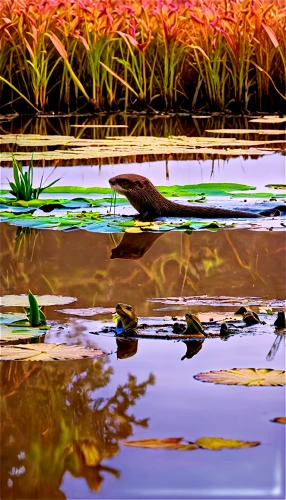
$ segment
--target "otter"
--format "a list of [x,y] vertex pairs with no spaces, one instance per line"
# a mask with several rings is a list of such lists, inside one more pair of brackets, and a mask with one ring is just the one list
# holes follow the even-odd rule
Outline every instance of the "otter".
[[116,313],[118,314],[119,318],[117,324],[117,328],[122,328],[124,334],[124,332],[136,329],[136,328],[138,324],[138,319],[136,315],[135,311],[132,306],[128,305],[129,304],[118,303],[116,307]]
[[162,196],[149,179],[143,176],[135,174],[122,174],[109,179],[110,186],[117,192],[125,196],[133,207],[139,212],[141,218],[150,220],[160,217],[180,217],[217,218],[255,218],[260,217],[260,215],[248,212],[211,207],[194,206],[182,205],[171,201]]

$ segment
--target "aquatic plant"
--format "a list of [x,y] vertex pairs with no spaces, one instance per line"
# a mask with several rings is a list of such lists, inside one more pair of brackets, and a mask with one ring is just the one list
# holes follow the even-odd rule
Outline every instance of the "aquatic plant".
[[43,179],[43,174],[40,182],[40,186],[37,188],[33,188],[33,153],[30,161],[29,166],[27,171],[23,172],[22,164],[18,162],[14,154],[12,154],[13,169],[13,173],[14,177],[13,181],[8,181],[11,188],[10,193],[15,196],[17,201],[20,200],[29,201],[33,200],[38,199],[40,194],[46,189],[52,186],[61,179],[58,179],[45,186],[42,185]]
[[183,1],[155,0],[130,0],[127,4],[114,0],[101,1],[39,0],[36,4],[30,0],[5,0],[2,6],[0,22],[0,91],[2,95],[1,103],[5,110],[23,108],[23,103],[37,111],[52,110],[72,111],[87,106],[91,109],[141,109],[147,106],[152,109],[185,109],[194,111],[199,109],[220,110],[228,109],[236,111],[277,105],[278,110],[284,104],[285,66],[285,37],[286,13],[281,0],[262,0],[226,2],[222,0],[216,0],[211,4],[206,0]]

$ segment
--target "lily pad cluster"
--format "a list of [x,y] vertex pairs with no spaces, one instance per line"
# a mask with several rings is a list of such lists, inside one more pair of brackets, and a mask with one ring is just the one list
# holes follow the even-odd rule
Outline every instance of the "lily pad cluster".
[[[47,151],[37,151],[34,155],[34,160],[61,160],[122,157],[140,155],[149,155],[184,154],[188,155],[195,154],[204,154],[229,156],[252,155],[269,155],[275,153],[271,149],[274,145],[277,150],[283,149],[284,140],[250,140],[230,138],[197,137],[175,136],[168,137],[136,136],[124,136],[101,139],[87,139],[77,138],[73,136],[53,135],[21,134],[6,134],[0,136],[0,144],[12,144],[26,148],[48,148],[60,145],[59,149]],[[16,151],[15,156],[16,160],[30,160],[30,153],[25,151]],[[3,151],[0,155],[0,160],[11,161],[11,154]]]
[[183,451],[196,450],[200,448],[215,451],[225,449],[234,449],[254,447],[260,445],[260,442],[253,442],[230,439],[226,439],[217,437],[202,437],[193,442],[183,440],[183,438],[169,438],[157,439],[157,438],[137,440],[131,440],[123,442],[123,446],[130,447],[149,449],[178,450]]

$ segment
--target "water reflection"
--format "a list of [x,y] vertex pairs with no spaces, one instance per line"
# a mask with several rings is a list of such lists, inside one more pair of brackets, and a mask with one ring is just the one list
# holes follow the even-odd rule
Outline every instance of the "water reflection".
[[126,339],[116,339],[117,351],[117,358],[120,359],[125,359],[129,358],[133,356],[137,353],[138,347],[138,340]]
[[276,337],[266,357],[266,360],[269,361],[273,361],[275,357],[280,346],[283,337],[285,341],[285,338],[286,332],[279,332],[281,333],[276,333]]
[[148,232],[135,234],[124,233],[122,238],[120,242],[116,247],[111,250],[111,254],[110,259],[127,259],[134,260],[141,259],[153,245],[163,234],[156,234]]
[[147,388],[155,383],[152,373],[143,383],[138,383],[137,378],[129,374],[126,382],[122,385],[118,385],[112,396],[103,398],[98,392],[109,385],[112,379],[113,371],[107,359],[95,361],[53,362],[41,363],[0,362],[2,384],[1,389],[1,461],[2,465],[1,484],[2,498],[42,498],[53,499],[66,497],[60,489],[63,477],[67,470],[73,477],[83,477],[90,489],[98,493],[104,480],[108,480],[108,474],[119,477],[120,471],[100,463],[119,453],[119,441],[132,435],[134,426],[148,427],[148,417],[138,420],[129,411],[146,392]]
[[[281,299],[285,298],[285,238],[283,232],[257,232],[248,230],[212,232],[208,231],[194,232],[190,234],[174,232],[164,234],[159,238],[151,233],[115,235],[95,234],[84,231],[63,232],[46,230],[38,232],[32,230],[23,236],[24,240],[19,251],[17,229],[2,223],[1,232],[1,277],[3,294],[26,293],[31,286],[35,294],[54,294],[74,296],[79,300],[74,307],[113,307],[117,302],[130,303],[139,310],[141,316],[153,316],[156,308],[153,303],[146,302],[149,297],[189,297],[194,295],[223,296],[249,296]],[[149,248],[142,257],[134,260],[122,259],[110,259],[111,250],[127,241],[131,248],[143,248],[147,237]],[[151,244],[153,237],[157,240]]]
[[186,346],[186,352],[182,358],[181,357],[182,362],[184,359],[190,359],[194,356],[197,355],[202,348],[204,341],[205,340],[190,340],[192,341],[184,342],[184,343]]

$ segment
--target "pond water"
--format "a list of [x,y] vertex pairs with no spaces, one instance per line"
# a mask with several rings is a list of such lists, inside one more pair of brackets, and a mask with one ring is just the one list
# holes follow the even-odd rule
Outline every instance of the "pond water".
[[[76,297],[76,301],[68,305],[46,307],[45,312],[52,327],[45,337],[45,342],[76,344],[99,348],[109,355],[101,359],[49,362],[1,361],[1,499],[14,499],[168,498],[217,499],[285,499],[285,426],[271,421],[285,415],[285,388],[217,385],[196,380],[194,376],[202,372],[240,368],[266,368],[285,370],[285,339],[270,360],[268,354],[276,338],[273,322],[285,299],[285,234],[281,225],[273,231],[238,229],[184,233],[102,234],[85,231],[21,230],[17,227],[1,223],[1,295],[26,294],[29,288],[36,295],[50,294]],[[129,343],[110,334],[95,335],[97,322],[111,319],[110,312],[90,317],[77,315],[77,310],[97,307],[112,308],[119,302],[132,304],[139,317],[182,317],[188,311],[210,317],[219,312],[233,313],[237,308],[218,301],[221,296],[246,304],[272,301],[275,314],[267,331],[259,324],[258,333],[188,342],[139,339]],[[53,175],[62,177],[59,185],[106,186],[109,177],[128,171],[146,175],[156,184],[185,184],[205,182],[233,182],[249,184],[266,193],[266,184],[285,183],[285,157],[277,153],[258,159],[231,158],[227,160],[178,160],[150,162],[124,165],[58,167]],[[146,449],[127,447],[123,443],[131,439],[177,438],[192,442],[204,436],[260,442],[258,447],[216,451],[204,449],[190,450]],[[11,168],[2,167],[2,188],[7,186],[6,177],[11,177]],[[19,307],[1,307],[2,311],[22,311]],[[35,168],[36,184],[42,172],[42,168]],[[189,306],[183,302],[198,297],[197,303]],[[238,198],[231,203],[240,208],[244,201]],[[58,312],[67,308],[74,310],[75,314]],[[47,175],[53,171],[47,164],[44,171]],[[182,120],[180,128],[189,131]],[[161,303],[149,300],[162,298]]]

